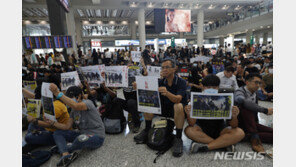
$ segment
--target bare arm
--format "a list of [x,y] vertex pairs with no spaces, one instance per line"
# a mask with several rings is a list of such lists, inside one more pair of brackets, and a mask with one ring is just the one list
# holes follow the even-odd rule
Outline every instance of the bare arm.
[[31,92],[24,88],[22,88],[22,92],[25,98],[26,97],[32,99],[36,98],[35,97],[35,94]]

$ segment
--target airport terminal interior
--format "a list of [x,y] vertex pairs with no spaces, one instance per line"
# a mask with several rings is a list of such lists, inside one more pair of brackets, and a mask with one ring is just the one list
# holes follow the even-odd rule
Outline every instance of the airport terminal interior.
[[61,166],[86,167],[100,166],[104,167],[197,166],[246,166],[251,167],[260,166],[273,167],[273,0],[95,0],[22,0],[22,143],[22,166],[40,166],[44,167]]

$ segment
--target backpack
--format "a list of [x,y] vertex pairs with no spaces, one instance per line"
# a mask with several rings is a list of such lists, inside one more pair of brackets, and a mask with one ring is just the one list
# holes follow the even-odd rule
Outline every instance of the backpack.
[[166,119],[164,120],[156,121],[153,125],[153,127],[149,130],[148,134],[148,138],[147,145],[151,149],[159,151],[155,154],[158,156],[154,159],[154,163],[156,163],[156,160],[168,150],[172,147],[174,138],[173,131],[174,127],[174,123],[172,120]]
[[105,133],[108,134],[117,134],[122,133],[126,125],[126,120],[123,113],[123,109],[121,107],[110,102],[111,103],[106,104],[105,107],[105,112],[102,113],[102,117],[101,115],[105,128]]
[[22,154],[22,166],[25,167],[38,167],[46,162],[50,159],[51,155],[50,151],[35,151],[35,152],[24,154]]

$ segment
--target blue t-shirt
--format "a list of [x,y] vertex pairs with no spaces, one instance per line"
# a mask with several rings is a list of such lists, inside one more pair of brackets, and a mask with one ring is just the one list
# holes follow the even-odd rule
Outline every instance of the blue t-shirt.
[[[159,80],[159,87],[166,87],[167,91],[175,95],[181,95],[182,97],[181,103],[185,106],[186,104],[187,106],[187,98],[186,93],[187,85],[185,80],[181,78],[176,75],[175,74],[172,85],[170,86],[169,87],[168,82],[166,78]],[[162,100],[162,105],[173,105],[175,104],[166,97],[160,94],[161,102]]]

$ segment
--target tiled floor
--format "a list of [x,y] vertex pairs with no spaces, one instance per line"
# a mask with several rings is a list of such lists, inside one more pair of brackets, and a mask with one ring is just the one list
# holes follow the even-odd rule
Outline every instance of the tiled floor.
[[[80,152],[78,159],[69,166],[76,167],[93,167],[97,166],[112,167],[148,167],[153,166],[162,167],[183,166],[187,167],[200,166],[214,167],[217,166],[252,167],[258,166],[263,167],[268,167],[273,166],[272,159],[266,157],[262,160],[214,160],[215,152],[211,152],[199,154],[189,155],[189,149],[191,142],[184,134],[182,137],[184,144],[184,153],[182,157],[178,158],[173,157],[171,149],[168,151],[157,160],[157,163],[153,163],[156,151],[150,149],[145,145],[136,145],[133,141],[134,134],[130,133],[128,127],[123,134],[115,135],[107,135],[103,146],[97,150],[91,151],[84,150]],[[248,151],[252,151],[249,142],[242,142],[236,145],[237,151],[241,152]],[[50,160],[43,165],[43,167],[51,167],[55,166],[58,161],[60,157],[59,155],[53,155]],[[272,123],[272,116],[267,116],[263,114],[259,114],[261,124],[268,125]],[[272,103],[268,102],[259,102],[260,105],[266,107],[272,107]],[[263,144],[266,150],[272,148],[273,145]],[[118,96],[123,98],[122,92],[119,92]],[[145,125],[142,123],[142,127]]]

